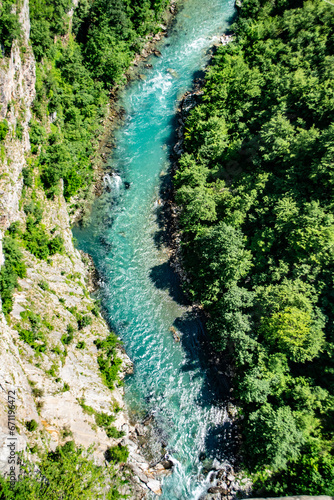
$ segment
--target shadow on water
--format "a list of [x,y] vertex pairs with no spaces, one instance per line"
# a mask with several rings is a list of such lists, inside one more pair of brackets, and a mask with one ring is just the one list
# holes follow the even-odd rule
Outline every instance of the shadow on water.
[[205,449],[209,457],[214,458],[218,458],[219,461],[227,460],[232,463],[235,455],[235,446],[233,446],[234,440],[232,442],[232,437],[236,432],[234,427],[232,423],[228,421],[219,424],[214,426],[212,425],[207,431],[205,439]]
[[153,267],[150,272],[150,277],[156,287],[161,290],[168,290],[169,294],[173,299],[177,303],[184,306],[189,305],[189,302],[182,291],[179,278],[175,272],[173,272],[172,268],[169,261]]
[[221,367],[214,364],[215,358],[210,342],[205,333],[203,324],[199,316],[193,310],[185,313],[182,317],[175,319],[174,326],[180,334],[180,341],[186,356],[186,362],[181,369],[183,371],[190,371],[199,368],[201,377],[203,378],[203,382],[201,392],[197,404],[204,406],[210,406],[217,403],[224,403],[229,397],[230,384],[228,379],[225,374],[221,371]]
[[[185,313],[181,318],[176,319],[174,326],[180,334],[180,340],[183,349],[186,354],[186,362],[181,368],[182,371],[196,372],[198,377],[202,378],[202,385],[196,401],[197,405],[203,407],[225,407],[227,402],[230,398],[230,384],[229,380],[221,371],[221,366],[214,366],[211,347],[205,333],[203,325],[200,318],[193,310]],[[233,424],[229,421],[223,421],[216,424],[211,424],[207,430],[205,439],[204,456],[209,459],[217,458],[219,461],[226,460],[232,461],[235,454],[235,430]]]

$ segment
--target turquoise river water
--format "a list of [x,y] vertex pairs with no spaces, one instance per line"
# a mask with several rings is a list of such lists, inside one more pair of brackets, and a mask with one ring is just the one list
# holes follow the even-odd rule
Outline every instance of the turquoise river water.
[[[126,379],[125,391],[128,409],[140,418],[152,413],[158,435],[175,464],[172,474],[163,480],[162,500],[197,500],[209,487],[208,461],[215,459],[221,463],[227,458],[225,433],[228,428],[228,418],[222,400],[222,388],[213,370],[208,367],[201,341],[203,335],[201,323],[182,296],[177,278],[170,267],[167,250],[159,240],[160,230],[157,217],[160,206],[157,201],[161,184],[169,166],[169,157],[175,134],[175,115],[180,97],[192,84],[197,72],[203,69],[207,61],[207,51],[228,27],[234,14],[234,0],[185,0],[168,35],[159,48],[163,57],[150,57],[151,69],[143,70],[146,79],[132,82],[123,92],[120,103],[126,110],[125,123],[116,131],[116,148],[109,162],[115,174],[104,179],[109,188],[95,204],[90,227],[73,230],[80,248],[92,255],[103,279],[101,295],[111,326],[123,341],[126,351],[134,363],[134,374]],[[172,332],[174,328],[182,340],[175,343]]]

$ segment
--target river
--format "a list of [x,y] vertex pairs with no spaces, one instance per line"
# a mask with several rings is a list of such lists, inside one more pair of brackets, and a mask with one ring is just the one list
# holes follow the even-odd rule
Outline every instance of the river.
[[[170,266],[167,249],[161,241],[161,230],[158,220],[160,186],[169,168],[169,156],[174,139],[176,110],[181,95],[191,87],[196,73],[204,68],[208,58],[207,51],[230,24],[234,11],[234,0],[185,0],[168,35],[159,47],[163,57],[152,56],[148,61],[154,67],[143,71],[145,79],[134,81],[126,87],[121,96],[120,103],[126,110],[125,122],[115,133],[116,146],[109,164],[117,174],[107,179],[111,187],[95,203],[89,227],[73,230],[79,247],[93,256],[95,263],[103,278],[102,298],[111,326],[124,343],[126,351],[134,363],[134,374],[125,380],[125,397],[129,411],[140,419],[148,413],[153,414],[155,427],[174,463],[173,473],[163,480],[162,500],[196,500],[207,490],[209,477],[207,472],[213,459],[223,462],[228,455],[228,441],[226,437],[230,423],[223,403],[224,389],[207,363],[201,322],[192,311],[182,294],[177,277]],[[172,331],[181,337],[180,343],[174,340]]]

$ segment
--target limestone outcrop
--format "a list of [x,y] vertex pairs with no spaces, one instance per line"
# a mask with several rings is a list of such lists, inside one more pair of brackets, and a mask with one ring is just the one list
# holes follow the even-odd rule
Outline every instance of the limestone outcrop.
[[[91,285],[89,260],[74,248],[67,205],[62,194],[50,201],[37,186],[34,196],[43,207],[43,223],[47,231],[53,230],[64,240],[64,252],[46,260],[39,260],[26,250],[22,249],[27,270],[26,278],[20,280],[13,298],[13,308],[10,314],[5,315],[0,308],[0,474],[8,472],[9,445],[15,437],[15,451],[24,451],[27,460],[34,461],[36,451],[49,450],[72,439],[79,445],[86,447],[93,446],[96,463],[105,464],[105,453],[108,448],[122,441],[130,450],[129,465],[133,472],[139,475],[134,482],[135,498],[142,498],[150,491],[160,494],[160,482],[156,478],[157,470],[150,470],[135,441],[136,432],[130,421],[124,408],[122,384],[117,382],[113,391],[105,385],[97,362],[98,350],[94,341],[104,339],[111,333],[89,293]],[[30,149],[29,134],[29,122],[31,118],[31,107],[35,97],[36,65],[29,39],[30,25],[28,0],[24,0],[19,15],[23,33],[21,41],[14,41],[10,57],[0,59],[0,121],[6,119],[8,126],[7,136],[0,144],[0,267],[5,263],[1,244],[3,236],[12,223],[17,221],[24,226],[26,218],[21,199],[23,184],[22,170],[26,167]],[[33,348],[23,340],[22,331],[29,323],[29,317],[34,320],[47,348],[39,351]],[[114,415],[113,426],[122,434],[116,438],[108,437],[105,427],[96,425],[96,414]],[[119,346],[116,355],[123,360],[120,381],[132,368],[132,363]],[[77,312],[90,318],[88,324],[78,327]],[[71,329],[73,340],[67,344],[64,340]],[[33,420],[38,427],[32,426],[27,425]],[[17,428],[11,431],[13,422]]]

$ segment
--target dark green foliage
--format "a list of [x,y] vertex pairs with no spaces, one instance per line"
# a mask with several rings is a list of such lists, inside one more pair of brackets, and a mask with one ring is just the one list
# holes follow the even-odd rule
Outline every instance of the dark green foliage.
[[266,487],[265,495],[334,494],[332,475],[334,456],[333,450],[334,428],[331,422],[334,410],[333,320],[334,238],[333,130],[334,112],[334,70],[333,7],[323,2],[244,0],[235,29],[237,41],[219,48],[208,70],[202,100],[189,114],[185,127],[185,151],[175,176],[176,200],[181,207],[180,221],[183,232],[184,259],[191,281],[187,287],[192,297],[204,305],[208,313],[207,326],[217,349],[225,352],[235,369],[235,391],[244,418],[241,422],[245,467],[256,474],[256,488]]
[[18,277],[23,278],[26,276],[26,268],[23,260],[23,256],[17,241],[10,236],[6,236],[3,240],[3,249],[5,260],[4,264],[0,270],[0,292],[3,312],[8,313],[12,311],[12,296],[17,284]]
[[38,283],[39,287],[43,290],[46,291],[50,290],[50,288],[48,282],[47,282],[43,280]]
[[105,384],[112,390],[114,387],[114,383],[118,380],[117,375],[122,363],[121,359],[117,357],[116,350],[115,348],[117,344],[117,337],[112,333],[104,340],[96,340],[95,342],[97,349],[102,352],[98,357],[98,364],[103,377]]
[[[106,112],[107,94],[106,88],[119,81],[132,60],[136,50],[140,48],[144,35],[155,29],[167,0],[139,3],[133,0],[99,0],[95,2],[82,0],[74,11],[73,23],[76,41],[69,32],[66,44],[61,42],[59,38],[68,33],[69,26],[66,14],[72,6],[71,0],[58,0],[54,2],[47,0],[30,0],[31,26],[31,37],[34,53],[40,63],[37,68],[36,97],[33,108],[35,116],[30,125],[30,135],[33,153],[40,153],[41,180],[50,197],[60,194],[61,178],[63,182],[63,192],[67,201],[80,190],[87,189],[93,180],[93,172],[91,160],[98,143],[98,137],[103,130],[102,122]],[[46,135],[46,116],[52,114],[52,134]],[[54,42],[55,37],[59,40]]]
[[82,399],[78,399],[78,401],[84,412],[88,414],[89,415],[93,415],[95,414],[95,410],[91,407],[85,404],[84,399],[85,398],[80,398]]
[[7,120],[6,119],[0,122],[0,141],[4,140],[6,138],[9,128]]
[[76,346],[77,349],[82,350],[80,349],[85,349],[86,347],[86,343],[83,341],[79,341]]
[[32,391],[32,395],[33,393],[34,397],[42,397],[44,394],[44,390],[39,388],[33,388]]
[[77,321],[78,323],[78,329],[80,330],[87,326],[91,325],[92,323],[92,319],[89,315],[85,314],[87,315],[78,315]]
[[122,446],[120,443],[119,445],[108,448],[106,455],[106,459],[110,462],[110,461],[118,463],[124,463],[128,460],[129,452],[127,446]]
[[98,426],[104,427],[108,427],[115,419],[115,417],[111,415],[109,415],[105,413],[98,413],[95,419]]
[[95,413],[95,418],[96,424],[104,429],[108,437],[116,439],[121,437],[124,436],[124,432],[116,430],[118,429],[111,424],[114,422],[115,418],[113,415],[109,415],[102,412],[103,413]]
[[97,317],[99,316],[100,310],[100,303],[98,302],[94,302],[94,303],[93,307],[91,311],[94,316]]
[[78,401],[84,412],[90,415],[94,415],[96,424],[100,427],[104,429],[108,437],[112,438],[117,439],[124,436],[124,431],[118,431],[112,424],[115,420],[115,415],[109,415],[103,412],[100,413],[96,411],[91,407],[85,404],[84,399],[79,399]]
[[37,153],[38,149],[38,146],[44,144],[46,140],[46,133],[45,128],[36,121],[32,120],[29,125],[30,125],[29,132],[31,147],[32,153]]
[[33,171],[32,169],[28,167],[24,167],[22,170],[23,180],[24,185],[28,187],[32,187],[33,185],[33,179],[34,179],[33,175]]
[[[325,443],[312,443],[302,448],[299,457],[289,463],[289,469],[266,479],[264,484],[266,492],[271,495],[275,495],[279,494],[290,495],[297,491],[306,491],[310,495],[321,495],[323,494],[332,495],[334,488],[334,458],[328,451]],[[263,487],[263,482],[258,480],[254,484],[255,488],[259,487]]]
[[20,140],[20,142],[23,138],[23,133],[24,129],[21,123],[17,123],[15,129],[15,134],[16,138]]
[[260,409],[254,412],[250,413],[245,431],[245,446],[249,446],[252,451],[251,459],[253,462],[254,467],[258,468],[269,463],[274,470],[285,469],[288,460],[297,459],[301,447],[303,443],[303,437],[302,432],[298,430],[296,420],[291,410],[288,406],[284,407],[280,407],[276,410],[269,404],[263,404]]
[[201,232],[196,237],[194,243],[194,252],[201,252],[201,262],[199,270],[193,280],[194,288],[199,291],[197,295],[204,304],[216,302],[224,291],[236,285],[239,280],[247,274],[251,266],[251,253],[244,248],[243,236],[240,230],[222,222]]
[[85,63],[93,76],[103,82],[107,88],[119,82],[124,72],[128,67],[136,51],[140,49],[142,43],[141,39],[148,33],[155,30],[157,21],[167,4],[166,0],[154,2],[147,1],[139,3],[135,0],[97,0],[93,2],[81,1],[75,12],[74,21],[74,31],[83,50]]
[[44,334],[42,330],[43,324],[41,317],[37,314],[29,310],[27,310],[21,313],[22,319],[28,322],[29,327],[24,327],[20,325],[16,325],[15,327],[18,331],[20,338],[29,345],[37,352],[45,352],[46,348],[47,348]]
[[73,326],[69,324],[67,327],[67,334],[62,335],[61,340],[61,342],[65,345],[69,345],[72,341],[74,337],[74,330]]
[[14,221],[16,222],[11,223],[10,227],[8,229],[8,233],[14,238],[21,235],[20,224],[20,222],[18,221]]
[[23,236],[27,249],[38,258],[46,260],[50,255],[54,255],[56,253],[61,253],[64,251],[63,238],[58,235],[52,238],[50,238],[43,224],[41,223],[43,215],[43,210],[40,205],[31,201],[30,203],[24,206],[24,210],[27,215],[26,224],[26,230]]
[[31,432],[35,431],[38,427],[38,423],[33,419],[29,421],[26,421],[25,425],[28,431]]
[[61,342],[65,345],[69,345],[72,341],[73,340],[73,336],[72,335],[68,335],[64,334],[61,338]]
[[38,466],[39,472],[34,471],[34,465],[21,465],[24,471],[23,478],[15,483],[13,489],[9,481],[0,476],[0,484],[1,500],[25,500],[29,499],[40,500],[44,499],[55,500],[93,500],[97,499],[116,500],[127,497],[118,492],[123,482],[118,476],[114,468],[110,465],[107,472],[105,467],[95,466],[91,448],[87,451],[80,447],[76,448],[73,441],[68,441],[63,447],[57,447],[56,451],[44,454]]
[[44,113],[57,113],[56,126],[53,126],[53,132],[46,140],[44,127],[33,121],[31,125],[31,136],[35,145],[33,151],[38,152],[38,146],[42,146],[39,160],[42,172],[41,179],[50,196],[59,194],[59,183],[62,178],[64,182],[64,195],[67,200],[81,188],[87,186],[92,182],[93,174],[90,159],[97,144],[97,138],[102,129],[100,121],[105,112],[106,94],[98,82],[94,82],[88,71],[83,65],[82,56],[78,45],[71,39],[66,47],[58,43],[52,66],[43,65],[38,75],[36,87],[37,95],[34,107],[36,116],[41,119]]
[[67,14],[71,7],[71,0],[54,0],[52,3],[47,0],[30,0],[29,4],[31,20],[31,34],[30,36],[35,56],[38,61],[49,52],[52,46],[55,35],[65,35],[68,28],[68,18]]
[[[14,0],[3,0],[1,4],[0,15],[0,42],[3,46],[5,55],[9,57],[12,45],[14,40],[20,37],[21,33],[21,27],[18,16],[14,11],[13,13],[13,7],[17,10],[19,7]],[[0,130],[0,138],[1,136],[1,128]]]
[[109,438],[118,439],[124,436],[126,432],[117,430],[117,428],[113,426],[109,426],[106,430],[106,433]]
[[49,250],[49,254],[52,255],[56,254],[57,253],[63,253],[64,251],[64,241],[62,237],[58,235],[57,235],[52,239],[50,240],[48,244]]

